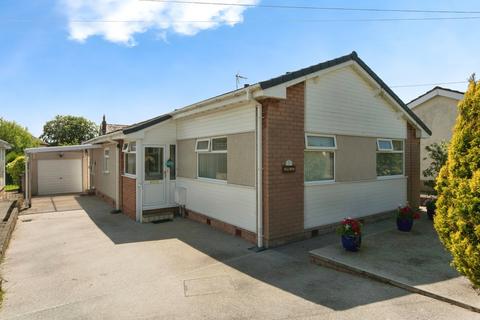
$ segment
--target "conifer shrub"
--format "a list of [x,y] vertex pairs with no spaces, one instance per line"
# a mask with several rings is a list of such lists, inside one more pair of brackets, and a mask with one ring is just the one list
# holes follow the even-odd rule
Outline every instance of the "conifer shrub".
[[458,115],[454,129],[453,137],[449,146],[447,162],[440,171],[437,181],[436,189],[438,193],[437,210],[434,221],[434,225],[441,241],[446,248],[452,255],[453,259],[452,264],[459,272],[467,277],[476,288],[480,288],[480,81],[476,81],[472,75],[468,89],[463,99],[458,106]]

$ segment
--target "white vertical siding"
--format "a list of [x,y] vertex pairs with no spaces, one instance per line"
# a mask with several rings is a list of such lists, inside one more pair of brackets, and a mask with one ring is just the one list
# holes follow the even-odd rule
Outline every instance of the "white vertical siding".
[[390,179],[361,182],[347,183],[338,183],[310,186],[305,186],[305,213],[304,228],[312,228],[318,226],[337,222],[346,217],[359,217],[387,211],[396,209],[400,205],[404,205],[406,202],[407,178],[400,178],[398,179]]
[[256,195],[255,188],[208,182],[191,179],[181,178],[177,178],[176,186],[186,188],[186,208],[213,218],[247,230],[252,232],[256,232]]
[[227,110],[210,113],[208,114],[187,119],[181,119],[177,120],[177,139],[184,139],[206,137],[226,134],[246,132],[255,130],[255,109],[253,105],[247,105],[239,107],[234,107]]
[[406,121],[402,119],[392,105],[378,95],[380,90],[372,88],[352,67],[347,67],[330,73],[319,78],[307,80],[306,88],[305,130],[312,132],[378,137],[401,138],[406,138]]

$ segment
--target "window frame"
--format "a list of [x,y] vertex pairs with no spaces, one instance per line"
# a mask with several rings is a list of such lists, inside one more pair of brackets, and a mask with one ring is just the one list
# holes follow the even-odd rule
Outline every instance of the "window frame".
[[[195,143],[195,152],[210,152],[211,143],[211,139],[197,139]],[[205,142],[205,140],[208,144],[206,149],[198,149],[198,143],[201,142]]]
[[[320,180],[310,181],[305,181],[305,166],[304,169],[304,185],[310,186],[312,185],[316,185],[331,184],[336,183],[336,168],[337,170],[336,161],[336,150],[338,150],[337,140],[336,139],[336,135],[313,133],[305,132],[305,145],[304,152],[329,152],[333,153],[333,179]],[[324,147],[308,146],[308,138],[309,136],[333,138],[334,143],[334,147]]]
[[[337,150],[337,145],[336,136],[334,135],[323,134],[311,133],[306,132],[305,135],[305,149],[308,150],[320,150],[324,151]],[[325,147],[309,146],[308,141],[308,137],[310,136],[314,137],[333,138],[334,143],[334,147]]]
[[[135,169],[135,174],[127,172],[127,164],[128,166],[127,159],[127,154],[134,154],[135,156],[135,168],[136,166],[136,148],[135,151],[131,151],[132,142],[133,143],[137,143],[132,141],[130,142],[128,142],[124,143],[124,145],[122,149],[123,153],[123,176],[125,176],[131,178],[135,178],[137,177],[136,168]],[[127,147],[124,146],[127,145]]]
[[103,166],[102,171],[104,174],[108,174],[110,173],[109,168],[110,150],[110,148],[107,148],[103,149]]
[[[209,182],[221,184],[227,184],[228,182],[228,163],[227,166],[227,176],[225,180],[204,177],[200,177],[199,174],[199,155],[202,154],[206,154],[210,153],[215,154],[220,154],[224,153],[227,154],[227,164],[228,162],[228,136],[215,136],[215,137],[199,139],[196,140],[195,150],[196,154],[196,178],[197,180]],[[217,139],[219,138],[227,138],[227,149],[225,150],[212,151],[212,141],[213,139]],[[199,141],[208,141],[209,143],[208,151],[204,151],[202,150],[198,151],[197,146]]]
[[[405,139],[399,138],[377,138],[376,162],[376,166],[377,166],[378,156],[379,153],[398,154],[403,154],[402,161],[402,174],[388,175],[378,175],[378,172],[377,175],[377,180],[393,179],[398,178],[402,178],[406,177],[405,172]],[[380,149],[379,146],[379,141],[390,141],[392,148],[390,149]],[[402,144],[402,150],[395,150],[393,143],[393,141],[400,141]]]

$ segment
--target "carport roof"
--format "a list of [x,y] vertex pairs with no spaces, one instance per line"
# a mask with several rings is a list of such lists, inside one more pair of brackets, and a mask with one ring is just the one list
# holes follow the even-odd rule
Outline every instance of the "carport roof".
[[30,154],[40,153],[57,152],[79,151],[84,151],[82,150],[101,148],[101,146],[99,145],[88,144],[84,144],[82,145],[77,145],[61,146],[47,147],[29,148],[25,149],[25,153]]

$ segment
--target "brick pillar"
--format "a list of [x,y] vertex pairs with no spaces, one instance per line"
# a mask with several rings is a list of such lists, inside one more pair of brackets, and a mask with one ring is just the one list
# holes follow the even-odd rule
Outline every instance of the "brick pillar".
[[[304,225],[304,110],[304,100],[305,84],[301,83],[287,88],[287,99],[267,99],[262,102],[263,112],[263,190],[264,234],[266,246],[274,246],[303,237]],[[292,160],[296,168],[296,172],[284,173],[281,165],[287,160]]]
[[417,138],[416,134],[416,130],[409,122],[407,125],[407,138],[405,150],[405,165],[406,175],[408,176],[407,187],[407,199],[411,206],[415,208],[419,207],[420,201],[420,189],[421,185],[420,176],[420,138]]

